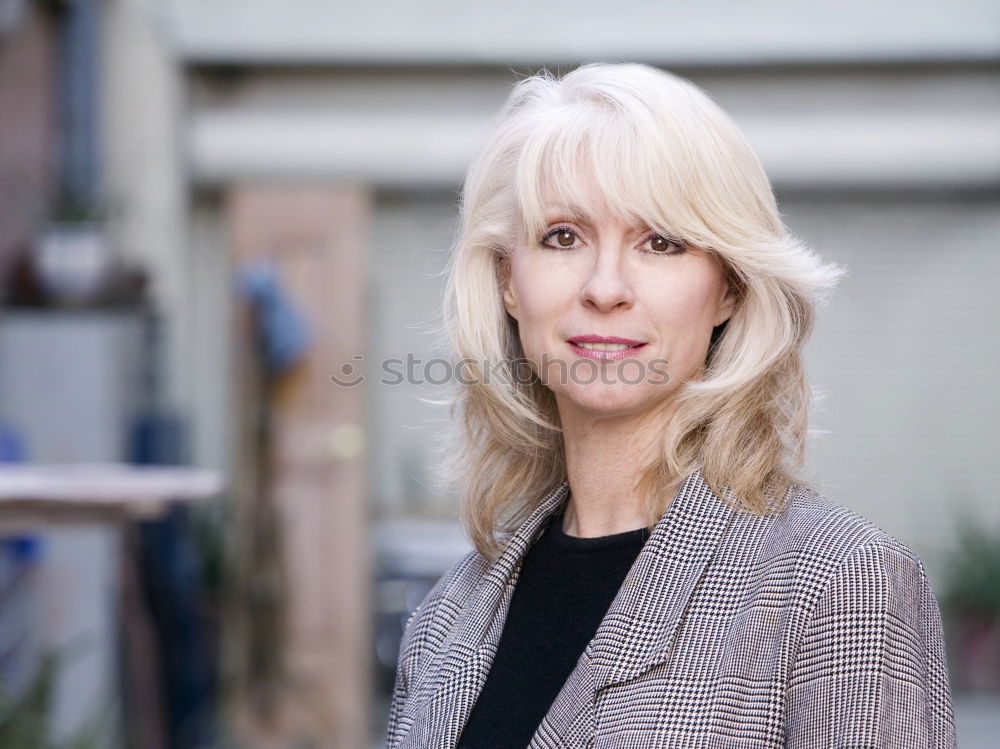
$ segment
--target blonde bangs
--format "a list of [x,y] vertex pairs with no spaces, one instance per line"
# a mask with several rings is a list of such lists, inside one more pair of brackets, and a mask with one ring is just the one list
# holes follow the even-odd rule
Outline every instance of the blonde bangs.
[[558,206],[572,218],[589,219],[602,215],[616,215],[633,224],[645,226],[671,239],[707,249],[710,233],[704,223],[693,217],[681,197],[686,194],[684,157],[655,128],[642,128],[609,106],[592,100],[555,110],[527,137],[517,163],[514,190],[517,203],[517,224],[527,237],[538,239],[546,230],[545,209]]

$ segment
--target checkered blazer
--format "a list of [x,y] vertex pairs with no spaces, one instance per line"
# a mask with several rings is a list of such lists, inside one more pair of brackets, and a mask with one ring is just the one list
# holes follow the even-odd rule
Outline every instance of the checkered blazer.
[[[940,614],[920,559],[910,549],[860,516],[807,489],[796,487],[785,510],[763,518],[733,508],[710,490],[698,471],[688,476],[646,542],[593,637],[529,743],[530,749],[730,748],[849,749],[955,747],[955,733]],[[388,749],[453,749],[491,667],[524,555],[569,494],[565,482],[545,495],[493,564],[472,551],[445,574],[409,619],[403,635],[388,728]]]

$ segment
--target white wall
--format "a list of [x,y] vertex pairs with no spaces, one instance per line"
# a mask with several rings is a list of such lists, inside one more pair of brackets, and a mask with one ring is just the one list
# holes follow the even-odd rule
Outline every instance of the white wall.
[[804,3],[793,0],[707,0],[697,3],[668,3],[655,0],[560,0],[542,3],[526,0],[497,2],[384,0],[376,3],[246,0],[171,0],[164,4],[166,19],[178,49],[189,59],[205,61],[303,61],[333,64],[446,63],[495,65],[561,63],[597,58],[631,59],[672,64],[740,65],[750,62],[868,61],[966,59],[995,60],[1000,43],[1000,10],[992,0],[842,0],[836,3]]
[[[192,106],[183,137],[194,178],[209,184],[250,176],[366,179],[380,185],[456,186],[516,77],[504,70],[411,70],[302,72],[296,69],[263,70],[235,81],[206,74],[192,78]],[[873,69],[859,70],[762,70],[684,71],[713,96],[739,124],[777,185],[839,187],[947,187],[995,184],[1000,170],[1000,88],[995,71],[987,69]]]

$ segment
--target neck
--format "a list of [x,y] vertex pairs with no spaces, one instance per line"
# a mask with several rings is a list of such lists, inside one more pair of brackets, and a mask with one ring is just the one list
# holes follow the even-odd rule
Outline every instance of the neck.
[[621,416],[610,418],[596,418],[581,414],[561,414],[570,496],[565,511],[564,532],[570,536],[595,537],[625,532],[646,526],[641,499],[636,487],[643,471],[654,456],[660,442],[665,414],[661,411],[654,416],[643,418],[635,416]]

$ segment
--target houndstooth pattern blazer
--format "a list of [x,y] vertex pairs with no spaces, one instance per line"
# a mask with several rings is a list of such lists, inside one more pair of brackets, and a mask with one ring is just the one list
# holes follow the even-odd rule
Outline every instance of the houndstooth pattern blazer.
[[[907,547],[860,516],[807,489],[796,487],[783,511],[763,518],[735,509],[710,490],[698,471],[689,475],[643,547],[596,632],[529,743],[530,749],[696,749],[858,749],[954,747],[956,741],[940,614],[920,559]],[[501,556],[492,565],[475,551],[464,557],[440,580],[409,619],[403,635],[388,728],[387,749],[453,749],[483,685],[495,654],[523,557],[544,528],[546,519],[564,505],[569,491],[565,483],[549,492],[508,542]]]

